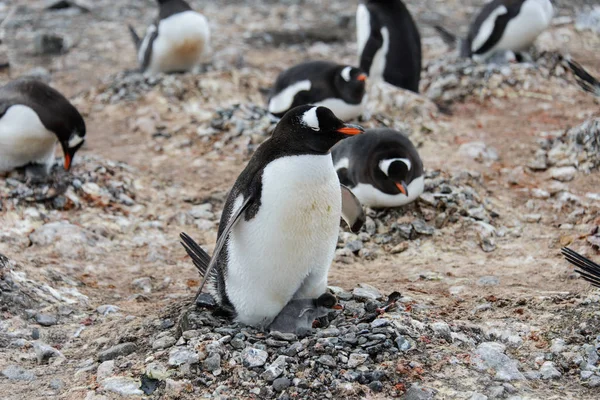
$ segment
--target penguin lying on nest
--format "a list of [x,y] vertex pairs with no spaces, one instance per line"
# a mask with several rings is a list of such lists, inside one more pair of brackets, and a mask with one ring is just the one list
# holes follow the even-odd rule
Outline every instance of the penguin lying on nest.
[[600,97],[600,82],[580,65],[576,62],[571,60],[567,60],[569,67],[574,74],[578,83],[583,90],[591,93],[596,96]]
[[204,15],[192,10],[188,3],[183,0],[158,0],[159,6],[159,15],[157,21],[148,27],[145,37],[141,39],[131,25],[128,27],[135,45],[141,70],[152,74],[176,72],[187,72],[200,65],[208,53],[210,46],[210,34],[208,22]]
[[345,121],[354,119],[362,115],[366,104],[367,96],[365,92],[366,76],[360,69],[327,61],[311,61],[299,64],[286,70],[279,75],[271,92],[268,104],[268,109],[271,114],[277,117],[281,117],[288,111],[297,106],[310,104],[327,107],[339,118]]
[[[346,124],[325,107],[299,106],[286,113],[277,125],[271,137],[260,145],[228,195],[219,226],[217,243],[211,259],[188,235],[181,234],[182,243],[203,277],[198,294],[207,280],[219,306],[241,323],[261,328],[267,328],[280,313],[291,315],[297,313],[297,305],[294,300],[317,299],[326,292],[328,271],[334,256],[338,235],[340,217],[344,218],[353,231],[357,232],[366,220],[361,205],[351,192],[340,184],[333,165],[330,150],[338,141],[364,132],[361,127]],[[288,327],[294,333],[297,327]]]
[[600,266],[589,259],[570,249],[564,246],[561,250],[567,261],[575,266],[581,270],[574,270],[579,273],[583,279],[591,283],[593,286],[600,287]]
[[449,46],[453,47],[459,44],[460,57],[469,57],[485,60],[497,54],[509,52],[513,56],[510,58],[517,58],[515,53],[526,49],[532,45],[537,37],[550,26],[554,11],[551,0],[492,0],[483,7],[471,24],[467,36],[463,41],[439,25],[434,27]]
[[86,128],[83,118],[76,108],[59,92],[42,82],[32,79],[23,78],[13,81],[0,88],[0,173],[7,172],[20,167],[25,167],[28,177],[36,179],[45,177],[50,171],[55,159],[55,149],[57,144],[61,145],[64,155],[64,167],[66,171],[70,169],[74,155],[85,142]]

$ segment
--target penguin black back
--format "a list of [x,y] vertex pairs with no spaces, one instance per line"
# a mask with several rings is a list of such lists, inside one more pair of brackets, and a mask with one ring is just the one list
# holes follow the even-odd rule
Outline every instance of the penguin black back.
[[[422,60],[420,35],[416,25],[409,11],[401,0],[368,0],[359,6],[357,14],[357,23],[360,57],[360,68],[369,73],[370,77],[376,72],[381,73],[384,80],[393,85],[418,93]],[[387,54],[378,55],[377,52],[387,52]],[[364,6],[369,13],[365,15]],[[382,55],[385,60],[378,60]],[[384,65],[379,65],[382,61]]]
[[158,0],[159,6],[159,20],[165,19],[173,15],[183,12],[193,10],[190,6],[186,1],[182,0]]

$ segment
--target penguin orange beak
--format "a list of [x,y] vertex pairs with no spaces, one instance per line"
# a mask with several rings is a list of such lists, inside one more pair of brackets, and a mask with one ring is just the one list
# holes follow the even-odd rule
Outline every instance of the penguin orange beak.
[[337,129],[337,132],[347,135],[351,135],[351,136],[359,134],[364,133],[364,129],[361,127],[357,125],[346,124],[341,128]]
[[65,153],[64,156],[64,166],[65,170],[69,170],[71,166],[72,158],[70,154],[69,153]]
[[403,182],[399,183],[395,183],[396,187],[400,190],[400,192],[406,196],[408,196],[408,191],[405,183]]
[[367,75],[363,73],[361,74],[357,77],[358,82],[359,81],[363,81],[363,82],[367,80]]
[[343,308],[344,307],[340,304],[337,304],[333,306],[332,309],[338,310],[342,310]]

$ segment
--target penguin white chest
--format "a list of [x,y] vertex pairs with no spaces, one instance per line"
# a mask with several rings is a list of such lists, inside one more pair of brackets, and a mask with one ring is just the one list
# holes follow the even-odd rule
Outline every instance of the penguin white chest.
[[35,111],[28,107],[23,105],[12,105],[0,119],[0,172],[6,172],[30,163],[38,163],[47,165],[47,170],[49,169],[54,159],[54,151],[57,140],[56,135],[46,129]]
[[[158,35],[153,44],[152,53],[152,58],[147,70],[153,73],[164,72],[172,72],[187,71],[200,64],[203,58],[208,51],[210,38],[210,33],[207,19],[202,15],[193,11],[186,11],[172,16],[160,21],[158,28]],[[144,57],[141,51],[140,56]]]
[[306,155],[282,157],[268,164],[263,171],[260,204],[257,214],[249,221],[242,219],[232,230],[229,237],[226,292],[237,312],[239,321],[247,324],[258,325],[269,323],[293,296],[311,272],[320,271],[326,275],[335,250],[341,213],[341,192],[330,154],[324,155]]

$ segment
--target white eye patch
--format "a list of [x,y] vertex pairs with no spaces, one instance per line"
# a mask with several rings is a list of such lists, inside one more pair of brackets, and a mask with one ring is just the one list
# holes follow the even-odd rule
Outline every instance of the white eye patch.
[[380,169],[387,175],[389,175],[389,168],[392,163],[396,161],[400,161],[404,163],[407,167],[410,172],[412,165],[412,164],[410,160],[405,158],[395,158],[391,159],[387,159],[380,161],[379,166]]
[[316,113],[317,107],[313,107],[304,113],[301,119],[301,122],[306,126],[316,131],[319,131],[320,129],[319,121]]
[[341,75],[343,79],[347,82],[350,82],[351,79],[350,74],[352,67],[348,66],[341,71]]
[[75,147],[84,141],[84,138],[80,136],[76,133],[73,133],[70,138],[68,143],[68,147],[70,148],[74,148]]

